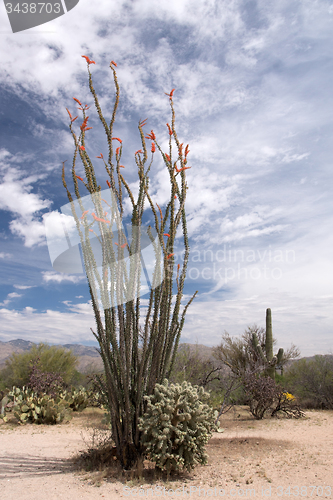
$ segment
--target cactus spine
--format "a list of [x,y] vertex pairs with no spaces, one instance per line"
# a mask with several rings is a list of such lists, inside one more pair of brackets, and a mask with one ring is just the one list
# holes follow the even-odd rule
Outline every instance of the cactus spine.
[[259,343],[256,333],[253,333],[252,341],[255,350],[265,364],[266,366],[266,374],[273,379],[275,379],[276,366],[280,365],[283,357],[283,348],[280,348],[276,356],[273,355],[273,344],[272,325],[272,321],[271,310],[269,307],[266,311],[266,325],[265,348],[265,355],[262,348]]

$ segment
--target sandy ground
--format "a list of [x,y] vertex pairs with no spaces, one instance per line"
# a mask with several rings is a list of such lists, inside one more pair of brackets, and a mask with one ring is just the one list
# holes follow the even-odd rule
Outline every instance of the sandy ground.
[[129,473],[123,478],[119,472],[109,472],[109,477],[102,479],[107,472],[88,473],[78,469],[70,459],[81,450],[87,449],[87,444],[91,443],[92,429],[100,426],[101,415],[89,409],[76,416],[68,423],[55,426],[38,426],[34,425],[18,426],[0,421],[0,497],[7,499],[33,500],[86,499],[92,500],[103,498],[114,500],[118,498],[201,498],[205,497],[228,498],[290,498],[294,497],[313,498],[333,498],[333,411],[306,411],[306,418],[298,420],[274,419],[255,420],[242,409],[224,415],[221,420],[222,433],[215,433],[207,446],[208,465],[198,467],[192,472],[164,481],[146,478],[139,480]]

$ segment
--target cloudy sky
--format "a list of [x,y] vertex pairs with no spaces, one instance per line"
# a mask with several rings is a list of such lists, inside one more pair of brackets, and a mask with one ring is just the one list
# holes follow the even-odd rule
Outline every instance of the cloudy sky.
[[[68,13],[44,25],[13,34],[3,4],[0,10],[0,341],[20,338],[36,342],[93,344],[91,329],[95,326],[86,278],[83,274],[61,273],[52,268],[43,215],[59,213],[68,200],[60,178],[64,160],[68,182],[74,149],[66,106],[75,117],[78,108],[73,97],[91,106],[87,144],[92,158],[108,150],[104,132],[99,123],[88,86],[86,55],[97,63],[89,68],[106,117],[111,117],[114,89],[109,63],[115,60],[120,88],[120,105],[114,132],[123,142],[124,176],[134,190],[138,173],[133,154],[141,146],[137,126],[140,119],[148,118],[146,133],[153,129],[161,145],[167,149],[170,115],[169,98],[164,94],[174,88],[177,133],[182,143],[190,145],[186,210],[191,252],[183,304],[198,289],[186,318],[181,341],[217,346],[225,329],[233,336],[241,335],[248,325],[265,326],[265,308],[272,308],[274,335],[282,348],[296,343],[303,356],[333,352],[332,173],[333,151],[333,57],[333,2],[326,0],[180,0],[82,1]],[[151,170],[150,188],[155,200],[165,209],[169,194],[168,175],[158,155]],[[95,170],[105,185],[103,163],[96,159]],[[78,166],[78,176],[85,172]]]

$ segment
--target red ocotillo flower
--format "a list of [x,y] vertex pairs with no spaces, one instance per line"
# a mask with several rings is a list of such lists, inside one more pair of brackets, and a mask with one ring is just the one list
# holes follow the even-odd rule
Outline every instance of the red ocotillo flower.
[[85,216],[89,211],[89,210],[85,211],[84,211],[81,217],[82,220]]
[[169,155],[167,154],[165,154],[166,159],[167,157],[168,162],[170,162],[171,161]]
[[167,122],[166,126],[167,125],[169,132],[170,137],[173,133],[171,129],[169,124]]
[[111,188],[111,184],[108,179],[107,181],[106,179],[106,182],[109,188]]
[[83,151],[85,151],[85,147],[81,145],[80,147],[79,145],[79,149]]
[[156,138],[155,134],[154,133],[152,129],[150,134],[149,134],[145,137],[146,139],[155,140]]
[[112,60],[110,63],[110,65],[113,65],[117,67],[117,64]]
[[116,155],[118,155],[120,151],[120,147],[117,147],[116,150]]
[[87,116],[84,120],[81,126],[80,127],[81,130],[83,131],[86,127],[89,116]]
[[163,237],[164,236],[170,237],[170,234],[166,233],[163,233]]
[[82,106],[82,103],[77,99],[73,97],[74,100],[81,106]]
[[71,123],[75,121],[78,117],[77,115],[75,118],[72,118],[72,116],[68,109],[66,108],[67,111],[71,120]]
[[95,64],[95,61],[91,60],[90,60],[88,56],[82,55],[84,56],[80,56],[84,58],[85,58],[88,65],[93,64]]
[[100,156],[96,156],[96,158],[100,158],[103,159],[103,155],[101,152]]
[[125,168],[125,166],[123,165],[119,165],[120,168]]
[[79,180],[83,181],[83,178],[77,175],[76,176]]
[[177,172],[178,173],[182,171],[183,170],[189,169],[192,167],[183,167],[179,169],[175,166],[175,168]]
[[139,122],[139,126],[141,127],[145,126],[148,119],[149,118],[145,119]]
[[173,95],[175,89],[171,89],[173,90],[169,93],[171,94],[165,93],[165,95],[169,96],[170,100],[172,99]]
[[173,253],[168,255],[167,256],[167,260],[173,256],[175,254]]
[[94,214],[96,213],[93,213],[91,214],[93,218],[97,221],[103,222],[105,223],[109,223],[110,225],[110,221],[100,218],[99,218]]
[[138,149],[135,153],[135,155],[139,153],[143,154],[142,150],[140,149],[139,151]]
[[112,138],[112,140],[116,140],[120,142],[121,144],[122,142],[123,141],[119,138],[117,137],[113,137],[115,138]]
[[185,158],[187,156],[190,151],[188,148],[189,148],[189,147],[188,143],[185,149]]
[[153,154],[156,150],[155,144],[153,143],[152,142],[151,151]]

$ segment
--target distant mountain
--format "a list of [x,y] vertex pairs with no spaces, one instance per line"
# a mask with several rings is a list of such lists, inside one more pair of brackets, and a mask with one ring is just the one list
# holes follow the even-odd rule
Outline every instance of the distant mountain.
[[100,356],[95,347],[82,345],[78,344],[66,344],[61,347],[63,347],[72,351],[72,353],[76,356],[85,356],[83,355],[100,358]]
[[15,349],[20,349],[24,351],[26,350],[30,350],[33,345],[36,345],[32,342],[21,339],[16,339],[18,340],[14,340],[6,342],[0,342],[0,347],[2,343],[3,344],[6,344],[13,347]]
[[7,342],[0,342],[0,369],[4,367],[6,359],[7,359],[14,353],[20,354],[27,351],[31,349],[34,344],[31,342],[20,339]]
[[[78,359],[78,370],[83,373],[90,373],[103,370],[103,363],[101,358],[95,347],[78,344],[67,344],[58,346],[72,351],[72,352]],[[14,352],[18,354],[25,352],[31,349],[34,344],[35,343],[21,339],[17,339],[6,342],[0,342],[0,370],[4,367],[6,359],[8,359]],[[179,346],[179,352],[185,351],[188,349],[191,354],[198,353],[201,358],[205,360],[210,360],[216,363],[216,361],[213,355],[213,347],[211,347],[200,344],[181,343]],[[290,361],[285,368],[288,368],[294,361]],[[310,360],[314,359],[314,355],[305,359]]]
[[[96,349],[96,347],[77,344],[67,344],[58,346],[70,350],[78,359],[78,370],[83,373],[89,373],[103,370],[103,363],[99,353]],[[35,343],[19,339],[6,342],[0,342],[0,369],[4,367],[6,359],[8,359],[14,352],[18,354],[25,352],[31,349],[34,344]],[[198,352],[203,359],[213,359],[212,354],[212,349],[214,348],[199,344],[181,343],[179,346],[179,352],[189,349],[191,354]]]

